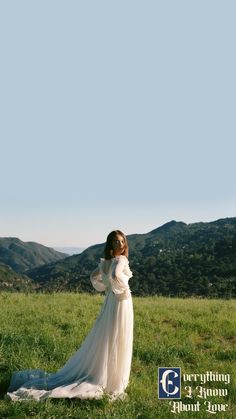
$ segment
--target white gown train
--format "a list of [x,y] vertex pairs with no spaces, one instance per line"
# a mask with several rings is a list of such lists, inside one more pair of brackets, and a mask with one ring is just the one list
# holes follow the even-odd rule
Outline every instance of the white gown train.
[[100,399],[104,394],[108,394],[110,400],[123,399],[126,395],[125,390],[129,383],[133,346],[133,303],[128,282],[132,275],[127,257],[121,255],[112,259],[108,273],[103,272],[104,261],[102,257],[98,266],[90,275],[90,279],[94,288],[100,292],[105,291],[106,295],[100,312],[91,330],[78,350],[69,359],[63,367],[53,374],[37,369],[30,369],[13,373],[7,394],[13,401],[30,399],[41,400],[49,397],[59,398]]

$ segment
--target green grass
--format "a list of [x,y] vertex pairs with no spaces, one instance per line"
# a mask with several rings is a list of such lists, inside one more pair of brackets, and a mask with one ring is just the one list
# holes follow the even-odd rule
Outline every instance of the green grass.
[[[34,401],[12,402],[5,397],[12,371],[30,368],[41,368],[51,373],[62,367],[70,355],[78,349],[92,326],[100,310],[105,296],[73,293],[39,294],[6,293],[2,292],[0,296],[0,418],[38,418],[43,419],[66,418],[137,418],[141,419],[158,418],[165,419],[177,417],[172,412],[168,401],[157,399],[157,366],[182,367],[182,373],[203,373],[210,371],[231,375],[231,382],[229,386],[217,382],[214,387],[228,388],[229,394],[225,397],[208,397],[214,403],[227,403],[229,407],[226,413],[209,414],[205,412],[204,400],[196,397],[191,400],[187,398],[182,386],[182,403],[195,403],[199,399],[202,411],[181,413],[180,418],[232,418],[236,416],[236,300],[211,300],[191,298],[187,299],[159,297],[133,297],[134,309],[134,342],[132,366],[129,385],[126,390],[128,394],[127,400],[109,403],[106,398],[100,400],[60,399],[50,399],[38,402]],[[205,387],[213,387],[213,382],[205,385]]]

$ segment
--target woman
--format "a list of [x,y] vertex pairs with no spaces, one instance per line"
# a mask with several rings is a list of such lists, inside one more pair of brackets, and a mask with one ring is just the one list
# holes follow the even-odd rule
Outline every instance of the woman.
[[7,395],[13,400],[23,400],[32,399],[41,400],[49,397],[58,398],[63,398],[100,399],[104,394],[108,395],[110,400],[123,399],[126,395],[125,390],[128,385],[131,366],[133,343],[133,305],[128,280],[133,276],[129,268],[127,237],[119,230],[115,230],[108,235],[104,252],[105,258],[101,258],[97,268],[90,274],[90,279],[94,288],[99,292],[106,291],[106,296],[99,315],[92,329],[77,352],[72,356],[62,368],[55,373],[49,374],[41,370],[27,370],[13,373]]

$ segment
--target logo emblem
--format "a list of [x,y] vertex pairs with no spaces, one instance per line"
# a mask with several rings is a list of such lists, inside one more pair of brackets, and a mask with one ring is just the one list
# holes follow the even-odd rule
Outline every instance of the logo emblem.
[[180,399],[181,397],[181,368],[179,367],[159,367],[158,370],[158,398],[161,399]]

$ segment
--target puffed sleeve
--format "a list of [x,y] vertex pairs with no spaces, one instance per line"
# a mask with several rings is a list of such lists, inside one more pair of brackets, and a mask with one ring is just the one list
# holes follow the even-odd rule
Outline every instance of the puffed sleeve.
[[93,286],[97,291],[101,292],[106,290],[107,288],[107,286],[103,283],[102,279],[101,268],[102,260],[101,258],[99,265],[98,263],[98,267],[90,274],[90,280]]
[[133,275],[129,268],[127,258],[122,255],[116,258],[116,262],[112,270],[111,281],[111,287],[114,294],[121,294],[125,293],[128,297],[130,295],[130,291],[128,283],[129,278]]

